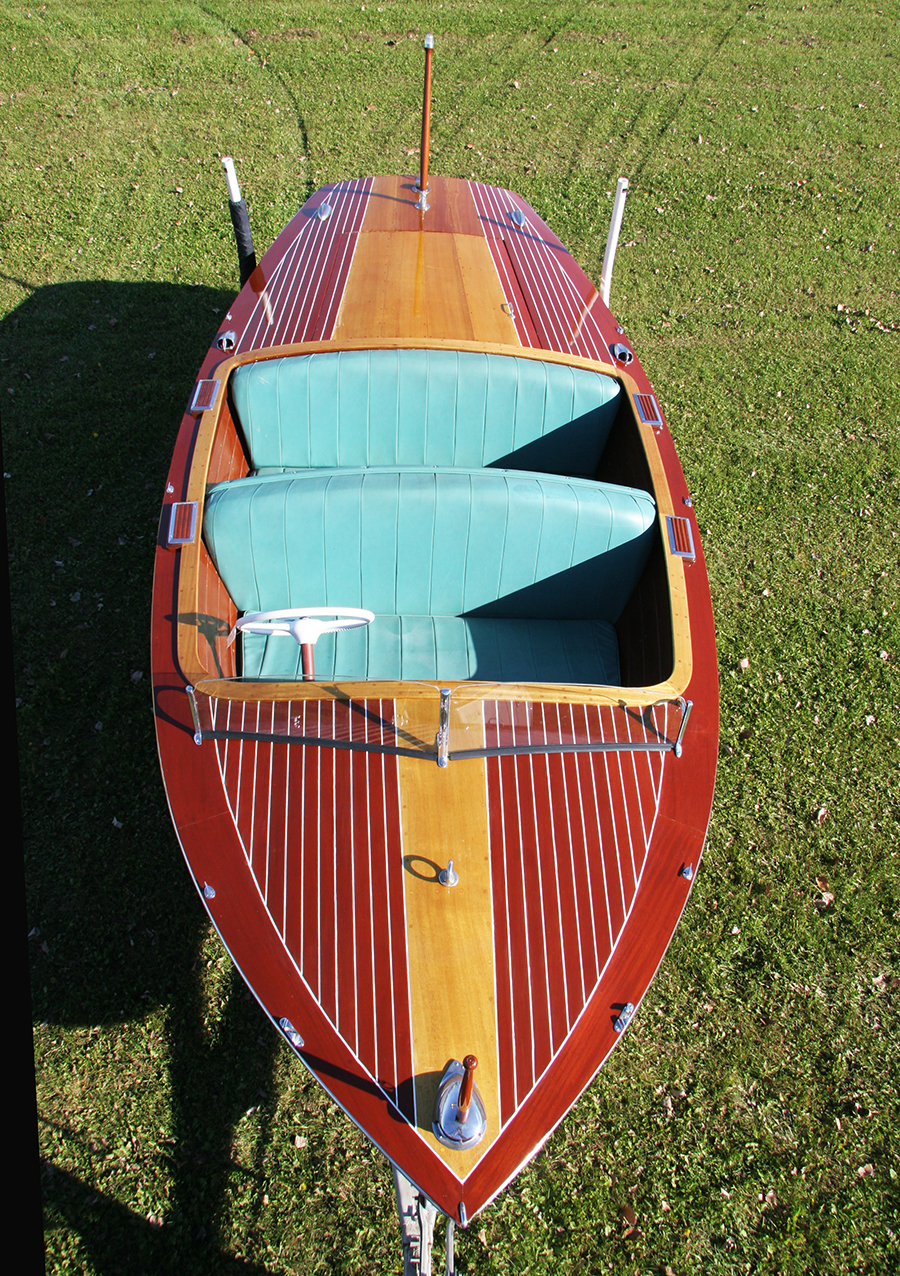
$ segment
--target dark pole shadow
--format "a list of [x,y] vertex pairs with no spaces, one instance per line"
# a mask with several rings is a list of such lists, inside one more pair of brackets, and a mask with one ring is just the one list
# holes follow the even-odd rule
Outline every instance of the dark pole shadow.
[[[223,1228],[235,1127],[249,1107],[261,1108],[261,1148],[273,1138],[269,1114],[279,1039],[234,970],[227,979],[207,1030],[204,949],[210,926],[182,859],[160,780],[153,729],[149,651],[151,581],[159,513],[172,446],[201,359],[234,292],[151,283],[127,284],[98,281],[37,287],[0,324],[6,386],[2,421],[14,666],[32,1004],[38,1076],[53,1074],[49,1046],[56,1027],[64,1049],[77,1050],[78,1029],[91,1029],[111,1042],[110,1088],[147,1085],[147,1067],[120,1054],[116,1033],[166,1008],[161,1086],[170,1088],[168,1131],[139,1130],[142,1147],[122,1173],[139,1185],[140,1165],[164,1162],[169,1194],[161,1226],[147,1216],[138,1186],[128,1205],[99,1189],[107,1176],[112,1102],[84,1098],[73,1119],[44,1141],[61,1163],[43,1162],[45,1228],[71,1232],[69,1243],[103,1273],[280,1271],[277,1261],[258,1266],[233,1259]],[[46,1082],[41,1127],[49,1136]],[[256,1162],[238,1172],[262,1175]],[[90,1124],[94,1107],[106,1113]]]

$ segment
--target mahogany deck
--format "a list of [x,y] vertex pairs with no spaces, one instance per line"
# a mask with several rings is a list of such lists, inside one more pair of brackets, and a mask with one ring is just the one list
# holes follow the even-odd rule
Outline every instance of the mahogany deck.
[[[697,561],[659,560],[623,621],[630,641],[653,655],[629,662],[658,676],[669,658],[660,627],[673,624],[688,652],[671,677],[694,706],[680,759],[669,752],[544,753],[454,761],[443,771],[432,759],[438,692],[400,700],[383,684],[354,699],[338,688],[305,686],[297,697],[199,698],[202,727],[214,736],[197,747],[185,682],[232,672],[233,649],[224,642],[235,612],[206,553],[157,548],[152,635],[157,737],[171,811],[192,875],[235,962],[274,1021],[289,1020],[304,1041],[299,1056],[372,1140],[448,1215],[472,1219],[539,1147],[620,1039],[612,1025],[625,1002],[641,1003],[691,890],[680,869],[699,860],[711,807],[718,734],[717,676],[712,618],[702,547],[671,436],[661,421],[646,456],[621,461],[646,468],[662,515],[675,510],[691,520]],[[518,196],[480,184],[432,178],[429,214],[416,212],[410,178],[346,181],[316,193],[281,234],[225,317],[219,334],[233,333],[234,349],[212,345],[197,379],[225,376],[231,360],[301,342],[327,348],[410,339],[610,362],[610,344],[624,338],[593,286],[549,229]],[[464,746],[672,740],[680,715],[676,708],[578,704],[572,687],[563,704],[519,689],[478,702]],[[443,1064],[474,1049],[480,1058],[478,1081],[488,1107],[487,1138],[468,1154],[442,1149],[429,1130],[433,1097]],[[160,526],[167,528],[169,503],[185,499],[203,419],[186,412],[176,444]],[[209,461],[209,481],[239,476],[247,466],[226,412]],[[201,655],[188,669],[176,634],[182,572],[189,574]],[[637,358],[628,367],[628,390],[653,393]],[[435,879],[450,857],[461,869],[460,885],[448,890]],[[303,745],[300,735],[349,747]]]

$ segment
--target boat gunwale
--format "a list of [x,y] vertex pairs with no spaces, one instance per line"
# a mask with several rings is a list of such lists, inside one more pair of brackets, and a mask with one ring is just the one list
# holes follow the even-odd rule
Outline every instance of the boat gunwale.
[[[198,690],[225,699],[251,700],[338,698],[381,695],[391,697],[433,695],[436,684],[404,681],[372,680],[273,683],[213,678],[200,653],[201,628],[180,618],[198,614],[198,592],[203,541],[201,528],[213,448],[223,414],[228,410],[227,385],[234,368],[271,359],[348,350],[432,349],[491,354],[579,368],[609,376],[621,384],[649,468],[658,517],[657,534],[664,540],[665,519],[676,513],[666,467],[653,426],[642,421],[634,397],[643,392],[635,378],[621,366],[535,348],[439,338],[385,338],[301,342],[224,356],[197,379],[219,381],[213,402],[199,414],[189,408],[186,417],[194,437],[182,501],[197,502],[197,533],[193,542],[179,546],[177,625],[178,662],[187,680]],[[604,704],[627,703],[643,706],[683,696],[692,678],[693,657],[684,561],[674,554],[664,553],[673,639],[673,672],[660,683],[642,687],[581,684],[448,682],[442,685],[472,688],[473,699],[498,698],[566,703]],[[163,505],[163,525],[170,504]]]

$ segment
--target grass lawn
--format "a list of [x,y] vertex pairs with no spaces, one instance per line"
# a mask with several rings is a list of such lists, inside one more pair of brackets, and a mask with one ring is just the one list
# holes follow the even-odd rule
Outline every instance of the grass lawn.
[[655,983],[621,1046],[537,1159],[456,1241],[460,1273],[716,1273],[887,1272],[900,1266],[900,784],[900,256],[900,7],[847,0],[494,2],[277,4],[50,0],[30,8],[16,0],[0,12],[0,391],[47,1271],[57,1273],[348,1273],[401,1270],[389,1167],[297,1066],[235,974],[194,893],[169,818],[155,753],[149,686],[149,608],[155,530],[174,434],[205,347],[236,289],[237,268],[219,155],[235,155],[260,252],[315,187],[343,176],[416,170],[424,32],[435,31],[432,171],[487,180],[522,192],[598,280],[616,177],[632,180],[611,299],[664,404],[704,531],[718,631],[722,724],[718,786],[707,848],[691,902]]

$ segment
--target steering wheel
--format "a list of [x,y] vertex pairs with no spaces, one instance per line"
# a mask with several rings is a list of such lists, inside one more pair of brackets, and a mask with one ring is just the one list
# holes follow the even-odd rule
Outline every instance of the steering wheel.
[[[307,643],[314,644],[322,634],[355,628],[371,623],[374,619],[374,613],[366,609],[350,608],[307,607],[291,609],[281,609],[265,612],[250,612],[236,622],[235,629],[254,633],[291,635],[300,646]],[[338,618],[330,621],[316,619],[325,615]]]
[[[356,628],[371,623],[374,619],[374,613],[367,609],[355,608],[307,607],[247,613],[237,621],[232,632],[232,637],[239,630],[254,633],[292,636],[301,648],[303,655],[303,680],[310,680],[314,677],[313,648],[316,642],[323,634]],[[335,617],[331,620],[318,619],[319,617]]]

